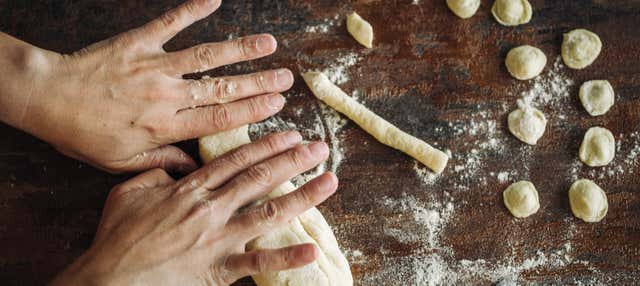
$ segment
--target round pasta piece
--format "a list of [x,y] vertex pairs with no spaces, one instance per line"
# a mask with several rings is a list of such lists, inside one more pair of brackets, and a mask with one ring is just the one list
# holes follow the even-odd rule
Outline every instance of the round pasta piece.
[[526,80],[531,79],[539,75],[542,71],[547,63],[547,59],[544,53],[539,49],[535,47],[527,45],[523,45],[510,50],[506,57],[505,64],[510,74],[515,78],[521,80]]
[[564,34],[561,52],[564,63],[569,67],[575,69],[582,69],[592,64],[601,52],[602,47],[602,43],[599,37],[594,33],[585,29],[576,29]]
[[534,185],[528,181],[520,181],[510,185],[503,193],[504,204],[514,217],[525,218],[537,212],[540,206],[538,193]]
[[446,2],[451,11],[460,18],[464,19],[472,17],[477,11],[480,5],[481,1],[479,0],[447,0]]
[[536,145],[537,141],[541,138],[545,131],[547,122],[546,118],[541,111],[533,107],[519,103],[519,108],[511,112],[508,117],[508,126],[511,133],[520,140],[525,143],[532,145]]
[[527,23],[530,21],[532,14],[532,8],[530,4],[527,0],[496,0],[493,5],[491,11],[493,15],[497,22],[505,26],[514,26]]
[[592,167],[598,167],[608,165],[613,159],[615,155],[615,140],[612,133],[607,129],[600,127],[592,127],[586,132],[579,151],[579,156],[582,162]]
[[606,216],[608,209],[608,204],[605,192],[596,184],[592,180],[582,179],[573,183],[569,191],[569,200],[572,212],[577,217],[586,222],[599,222]]
[[605,114],[614,104],[615,97],[613,88],[609,82],[605,80],[594,80],[590,81],[584,82],[580,88],[579,95],[582,104],[588,113],[592,116],[597,116]]

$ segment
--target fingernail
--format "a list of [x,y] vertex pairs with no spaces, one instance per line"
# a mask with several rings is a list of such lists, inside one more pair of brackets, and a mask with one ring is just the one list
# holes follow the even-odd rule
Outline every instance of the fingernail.
[[265,35],[261,35],[263,36],[259,36],[256,40],[256,49],[260,52],[269,52],[275,50],[275,42],[271,36]]
[[279,87],[286,88],[290,87],[293,83],[293,76],[291,72],[287,69],[280,69],[276,71],[275,75],[276,81],[276,85]]
[[279,110],[283,107],[284,103],[284,97],[278,94],[268,95],[267,103],[268,107],[273,110]]
[[291,131],[286,134],[286,142],[291,145],[296,144],[302,141],[302,137],[299,132],[293,131]]
[[327,145],[323,142],[317,142],[310,144],[308,147],[312,154],[316,156],[317,157],[325,157],[327,154],[328,156],[328,150],[329,152]]

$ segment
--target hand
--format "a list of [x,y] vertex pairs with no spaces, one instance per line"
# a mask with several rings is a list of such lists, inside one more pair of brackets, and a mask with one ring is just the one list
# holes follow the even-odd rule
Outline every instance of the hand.
[[289,89],[293,83],[293,75],[289,70],[283,69],[238,76],[184,80],[183,75],[262,57],[274,53],[277,43],[271,35],[256,35],[220,43],[207,43],[180,51],[168,53],[163,50],[163,45],[180,31],[194,22],[207,16],[219,7],[221,0],[190,0],[146,25],[90,46],[71,55],[64,55],[42,50],[18,41],[6,35],[0,35],[0,47],[12,55],[10,59],[0,60],[2,74],[19,74],[23,77],[0,79],[0,105],[0,119],[49,142],[64,154],[112,172],[119,172],[163,168],[170,170],[188,172],[197,167],[193,160],[179,149],[167,144],[212,134],[262,120],[278,112],[284,106],[284,98],[277,93]]
[[295,175],[310,169],[326,159],[329,153],[327,145],[320,142],[300,146],[301,136],[294,131],[269,136],[230,152],[177,182],[160,169],[149,171],[114,188],[109,195],[95,239],[89,250],[53,281],[53,285],[131,285],[135,284],[154,285],[227,285],[242,277],[262,272],[282,270],[302,266],[315,260],[318,251],[313,244],[297,245],[282,249],[266,250],[245,253],[244,248],[247,242],[277,227],[286,225],[288,221],[323,201],[337,189],[336,175],[326,173],[309,182],[296,191],[256,206],[251,206],[238,213],[238,209],[252,203]]

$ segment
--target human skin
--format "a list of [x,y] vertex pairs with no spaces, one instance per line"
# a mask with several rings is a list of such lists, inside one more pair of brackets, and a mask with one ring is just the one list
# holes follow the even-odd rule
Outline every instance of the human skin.
[[188,173],[198,167],[193,159],[178,148],[168,144],[208,135],[265,119],[281,110],[285,99],[278,93],[289,89],[293,83],[293,74],[287,69],[272,70],[246,75],[195,80],[183,79],[183,75],[266,56],[275,52],[277,43],[273,36],[266,34],[250,36],[219,43],[207,43],[175,52],[164,52],[163,45],[184,28],[214,12],[220,6],[220,0],[190,0],[143,26],[90,46],[72,54],[62,54],[41,49],[0,32],[0,120],[46,141],[64,154],[113,173],[145,170],[157,168]]
[[295,191],[257,206],[249,205],[295,175],[310,169],[326,159],[329,153],[327,145],[322,141],[300,146],[302,138],[297,132],[290,131],[271,135],[223,155],[195,172],[177,181],[160,169],[151,170],[114,188],[108,197],[95,239],[89,249],[50,284],[59,285],[227,285],[245,276],[267,271],[277,271],[302,266],[315,260],[319,250],[312,244],[295,245],[286,248],[245,252],[245,243],[275,228],[285,226],[290,220],[329,197],[337,189],[337,178],[331,173],[323,174]]

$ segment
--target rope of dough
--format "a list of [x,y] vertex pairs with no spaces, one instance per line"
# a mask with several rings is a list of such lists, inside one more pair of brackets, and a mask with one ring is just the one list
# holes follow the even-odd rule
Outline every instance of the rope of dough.
[[445,168],[449,158],[445,153],[435,148],[423,141],[404,132],[356,101],[331,82],[325,75],[319,72],[307,72],[302,75],[305,81],[315,96],[328,105],[346,116],[355,122],[363,129],[384,144],[399,150],[409,155],[422,163],[437,173],[441,173]]
[[[341,250],[330,226],[319,211],[313,207],[292,220],[285,226],[277,228],[249,242],[246,247],[247,251],[262,249],[275,249],[303,243],[314,243],[320,250],[319,257],[313,262],[303,267],[283,271],[260,273],[252,276],[255,282],[259,286],[353,286],[353,279],[348,262]],[[205,163],[213,160],[221,155],[238,147],[251,142],[248,132],[248,125],[239,128],[204,137],[199,139],[199,149],[201,158]],[[295,186],[288,180],[263,198],[252,204],[257,206],[267,200],[282,196],[296,190]]]

